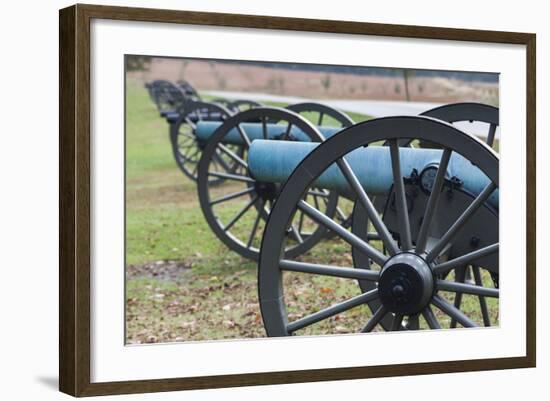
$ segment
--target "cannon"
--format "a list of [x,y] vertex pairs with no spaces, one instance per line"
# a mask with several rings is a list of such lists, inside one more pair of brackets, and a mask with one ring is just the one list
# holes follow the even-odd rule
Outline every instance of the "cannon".
[[[492,147],[496,146],[495,136],[499,123],[499,111],[496,107],[481,103],[466,102],[443,105],[426,111],[420,115],[432,117],[454,124],[458,122],[484,123],[486,130],[485,142]],[[365,210],[357,203],[353,213],[352,232],[367,242],[374,240],[379,240],[377,233],[361,229],[369,226],[369,220]],[[467,282],[474,283],[478,285],[482,285],[482,273],[479,266],[473,265],[457,269],[454,280],[462,283]],[[491,321],[485,297],[479,295],[478,299],[484,326],[491,326]],[[387,196],[373,196],[373,204],[380,213],[384,212],[388,200]],[[369,259],[363,253],[352,251],[354,265],[360,266],[370,264]],[[426,143],[411,143],[411,139],[404,139],[400,141],[400,146],[431,146]],[[359,281],[361,289],[365,292],[373,289],[374,283],[366,281]],[[390,315],[385,317],[379,324],[386,330],[391,326]],[[462,293],[457,293],[453,303],[455,307],[460,308],[462,303]],[[373,313],[381,305],[375,300],[368,303],[370,308]],[[498,287],[498,274],[491,273],[494,282]],[[451,319],[450,327],[456,327],[456,320]],[[461,125],[468,132],[469,124]]]
[[177,119],[177,114],[187,105],[194,102],[200,102],[201,98],[196,89],[188,82],[184,80],[180,80],[175,83],[167,80],[156,80],[145,84],[145,86],[151,99],[156,105],[161,117],[166,118],[169,123],[173,120]]
[[201,101],[201,97],[197,91],[188,81],[180,79],[176,83],[181,89],[186,97],[187,99],[195,101]]
[[[499,124],[499,111],[496,107],[480,103],[465,102],[444,105],[425,111],[421,115],[432,117],[454,124],[458,122],[483,123],[487,131],[485,138],[486,143],[491,146],[495,145],[495,134]],[[367,242],[379,240],[377,232],[368,232],[360,227],[369,227],[369,220],[367,214],[360,204],[356,204],[353,214],[352,232]],[[478,266],[473,265],[462,269],[458,269],[455,276],[456,281],[464,283],[469,281],[481,285],[481,272]],[[485,297],[478,296],[484,325],[490,327],[491,321]],[[373,196],[372,201],[379,213],[383,213],[389,198],[380,196]],[[354,265],[365,265],[370,263],[369,258],[359,252],[352,252]],[[431,146],[427,143],[414,142],[410,139],[403,139],[399,141],[399,146],[410,146],[414,147]],[[373,288],[373,282],[359,281],[361,288],[365,292]],[[391,321],[388,316],[379,323],[387,330],[391,325]],[[454,301],[454,306],[460,308],[462,301],[462,294],[458,293]],[[370,308],[374,312],[379,306],[379,302],[375,300],[368,303]],[[493,280],[498,286],[498,275],[492,273]],[[452,319],[450,326],[456,328],[456,320]],[[465,129],[469,128],[467,123]]]
[[[190,179],[196,180],[198,160],[200,159],[205,143],[198,140],[195,135],[196,124],[205,121],[212,121],[223,122],[228,116],[262,105],[257,102],[244,99],[231,100],[231,101],[219,98],[211,102],[204,102],[194,87],[188,81],[180,80],[175,83],[165,80],[157,80],[145,84],[151,99],[156,105],[161,117],[165,118],[169,126],[169,136],[174,158],[181,171]],[[236,166],[234,161],[219,153],[215,155],[215,163],[223,165],[227,171],[233,171]],[[228,145],[238,155],[241,151],[239,146]],[[211,184],[216,184],[222,182],[223,178],[210,179]]]
[[[166,120],[169,126],[169,136],[173,155],[177,165],[184,174],[192,180],[196,180],[196,168],[202,152],[202,145],[197,142],[194,135],[195,125],[201,121],[223,121],[229,116],[239,111],[239,107],[245,109],[258,103],[243,100],[227,102],[228,108],[223,105],[220,98],[220,103],[199,101],[200,97],[194,88],[187,81],[178,81],[178,87],[168,81],[156,81],[146,84],[151,97],[157,105],[161,116]],[[219,162],[224,163],[222,157]],[[166,92],[165,88],[171,88]],[[213,180],[220,183],[220,180]]]
[[[256,102],[246,100],[226,101],[222,99],[212,102],[199,101],[199,95],[186,81],[179,84],[184,86],[187,97],[177,102],[176,108],[161,110],[161,116],[165,118],[169,125],[169,135],[174,158],[181,171],[189,178],[196,181],[198,161],[201,156],[204,142],[198,141],[195,135],[196,125],[205,121],[213,121],[222,122],[231,115],[261,105]],[[216,163],[224,164],[228,171],[232,171],[236,167],[233,161],[222,154],[216,154]],[[219,183],[224,179],[219,178],[211,180],[212,183]],[[232,147],[237,154],[241,152],[238,147]]]
[[152,100],[155,104],[161,116],[162,117],[179,107],[179,105],[188,100],[189,98],[185,91],[179,86],[167,80],[156,80],[145,85]]
[[[318,324],[329,334],[334,332],[334,317],[364,306],[360,315],[354,314],[357,332],[369,332],[380,326],[387,330],[410,330],[422,327],[433,329],[449,326],[476,327],[480,324],[477,312],[463,309],[457,301],[458,295],[469,294],[483,299],[499,297],[498,280],[498,213],[499,157],[488,145],[441,120],[423,116],[413,117],[390,117],[371,120],[344,129],[320,144],[258,140],[251,144],[247,160],[250,175],[260,181],[280,185],[279,196],[273,206],[264,230],[259,259],[258,288],[263,322],[268,336],[289,336]],[[353,266],[296,261],[283,252],[287,245],[289,228],[305,217],[337,235],[347,247],[347,254],[361,254],[364,258],[352,258]],[[330,306],[296,318],[291,315],[285,293],[293,293],[293,279],[285,280],[287,274],[306,274],[321,278],[333,277],[359,281],[361,292],[357,295],[335,300]],[[355,202],[351,231],[308,199],[307,194],[312,191],[327,193],[329,189]],[[474,267],[475,283],[464,282],[459,274],[469,267]],[[377,210],[372,200],[376,195],[387,199],[382,211]],[[412,142],[430,144],[430,148],[412,148]],[[311,246],[309,254],[316,254],[315,249],[324,245],[319,242]],[[454,303],[444,294],[455,293]],[[376,237],[367,238],[370,230],[374,230]],[[477,280],[480,270],[485,278]],[[484,314],[481,301],[478,308]]]
[[[246,258],[257,259],[261,234],[271,207],[277,196],[279,186],[257,180],[249,174],[248,166],[245,160],[250,145],[258,138],[275,138],[279,141],[299,141],[320,142],[325,139],[323,132],[327,135],[332,135],[346,126],[350,126],[354,123],[347,115],[325,106],[313,103],[304,103],[284,108],[256,108],[239,113],[222,122],[201,122],[197,124],[195,132],[198,141],[205,144],[198,168],[198,192],[201,209],[210,227],[220,240],[230,248]],[[298,226],[290,227],[288,235],[293,238],[293,243],[288,246],[287,253],[294,257],[304,252],[328,232],[322,227],[310,224],[307,232],[300,232]],[[338,196],[322,190],[312,191],[309,195],[314,202],[332,215],[338,212]],[[229,158],[240,166],[231,172],[216,160],[220,153]],[[333,125],[317,127],[302,115],[306,115],[314,121]],[[225,179],[224,185],[212,185],[215,178]],[[240,147],[242,156],[228,148],[229,146]]]

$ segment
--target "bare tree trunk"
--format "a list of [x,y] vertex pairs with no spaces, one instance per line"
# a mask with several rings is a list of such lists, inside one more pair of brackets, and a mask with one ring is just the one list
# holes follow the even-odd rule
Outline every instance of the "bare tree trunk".
[[406,101],[410,102],[409,85],[409,74],[408,70],[404,69],[403,71],[404,81],[405,91]]

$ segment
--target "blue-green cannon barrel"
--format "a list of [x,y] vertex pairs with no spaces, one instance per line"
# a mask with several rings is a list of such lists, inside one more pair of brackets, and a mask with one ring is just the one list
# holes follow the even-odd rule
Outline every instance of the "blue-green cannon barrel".
[[[251,145],[248,156],[248,163],[251,174],[254,178],[260,181],[275,183],[281,183],[285,182],[297,166],[319,143],[260,140],[256,140]],[[393,184],[392,166],[389,146],[371,146],[366,148],[358,148],[346,155],[346,159],[352,168],[366,192],[372,195],[386,195]],[[468,160],[457,153],[453,152],[447,170],[448,177],[456,177],[461,180],[463,184],[462,188],[474,195],[479,194],[489,182],[488,177]],[[401,147],[399,152],[402,177],[409,177],[414,168],[420,173],[428,166],[439,164],[443,151],[436,149],[424,149]],[[349,195],[351,190],[338,166],[334,164],[321,175],[316,182],[317,187],[334,190],[343,195]],[[489,203],[498,210],[498,189],[489,197]]]
[[[207,142],[213,135],[216,130],[222,123],[214,121],[199,121],[196,125],[195,134],[199,141]],[[241,123],[240,127],[246,134],[251,141],[258,139],[265,139],[263,133],[263,127],[261,123],[253,122],[248,123]],[[266,128],[268,139],[278,139],[287,133],[287,124],[266,123]],[[238,129],[233,127],[225,136],[223,140],[224,143],[240,145],[244,143]],[[309,136],[296,126],[291,127],[290,135],[297,141],[310,142]],[[326,139],[332,136],[343,129],[341,127],[319,126],[317,128]]]

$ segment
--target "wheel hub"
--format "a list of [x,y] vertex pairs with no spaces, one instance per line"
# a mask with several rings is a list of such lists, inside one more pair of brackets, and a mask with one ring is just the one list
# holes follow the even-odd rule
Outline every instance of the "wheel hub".
[[410,315],[418,313],[428,304],[432,296],[434,289],[434,279],[429,265],[420,257],[414,254],[405,252],[396,255],[389,259],[383,267],[378,285],[380,299],[383,305],[391,312],[396,313]]

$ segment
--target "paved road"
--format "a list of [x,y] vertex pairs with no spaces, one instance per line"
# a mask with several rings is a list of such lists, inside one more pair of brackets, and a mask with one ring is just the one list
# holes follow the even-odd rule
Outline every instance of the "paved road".
[[[440,106],[441,103],[417,102],[395,101],[360,100],[321,100],[322,103],[344,111],[353,112],[369,115],[375,117],[381,117],[401,115],[417,115],[427,110]],[[220,97],[232,99],[247,99],[261,102],[268,101],[290,103],[296,103],[316,100],[300,97],[272,95],[272,94],[240,92],[210,91],[204,92],[215,97]],[[465,122],[456,124],[456,126],[465,131],[481,137],[486,137],[488,129],[488,125],[483,123],[474,123]],[[499,138],[501,130],[497,129],[496,137]]]

